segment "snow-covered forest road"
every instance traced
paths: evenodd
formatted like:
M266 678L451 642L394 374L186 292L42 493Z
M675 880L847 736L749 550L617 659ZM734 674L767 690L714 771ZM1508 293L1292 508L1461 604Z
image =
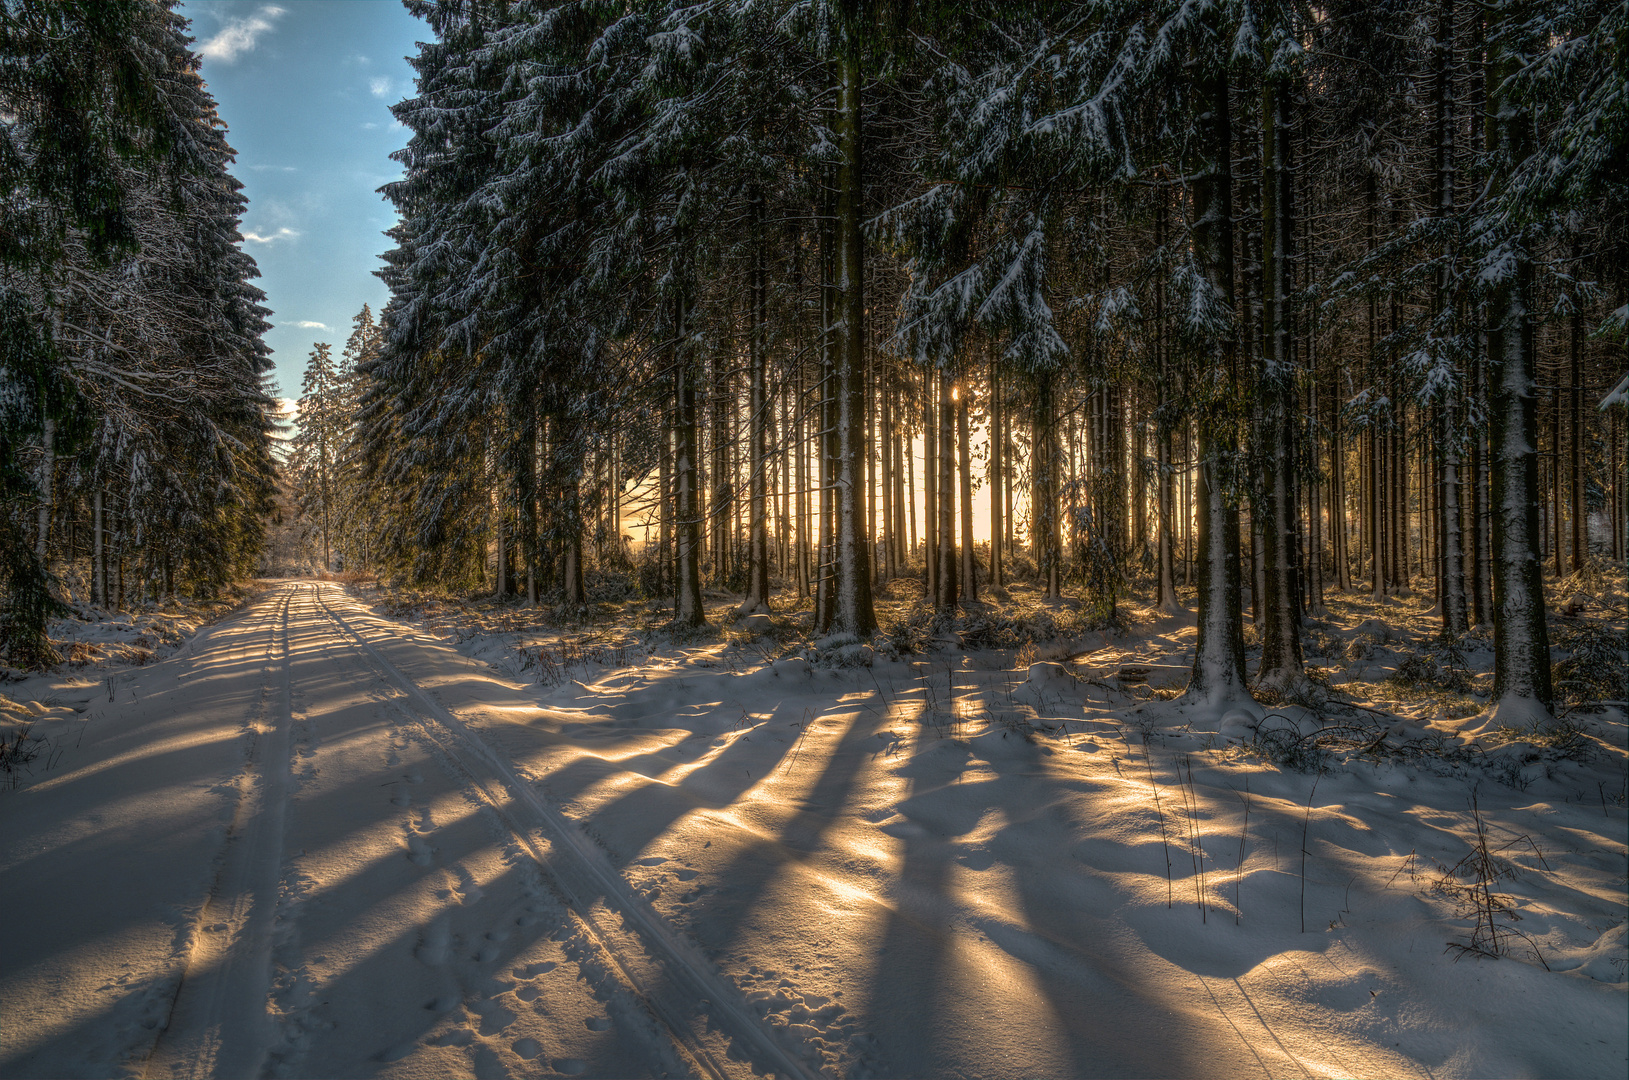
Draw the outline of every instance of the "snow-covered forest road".
M818 1076L1140 1076L1589 1074L1622 1058L1621 987L1512 960L1453 965L1411 881L1431 843L1456 858L1450 812L1398 801L1362 777L1325 777L1314 813L1302 774L1257 773L1252 816L1241 825L1216 767L1190 763L1187 788L1169 761L1115 730L1032 744L993 724L981 736L935 737L932 710L981 688L982 673L945 668L912 682L907 664L820 671L795 658L740 671L697 657L648 657L566 685L549 700L408 625L382 618L333 584L283 581L166 662L120 674L84 701L83 733L46 775L0 802L0 1076ZM1573 855L1545 848L1556 874L1611 899L1615 843L1591 833ZM1315 833L1313 870L1293 873L1305 816ZM1541 990L1551 1004L1533 1016L1525 1004Z

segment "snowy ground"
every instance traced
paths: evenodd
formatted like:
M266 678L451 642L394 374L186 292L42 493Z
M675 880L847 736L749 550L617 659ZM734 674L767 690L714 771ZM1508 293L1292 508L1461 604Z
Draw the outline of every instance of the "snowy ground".
M1018 667L1011 651L950 648L894 659L853 647L805 658L741 629L681 644L630 626L496 632L451 613L410 624L385 617L333 584L284 581L168 659L142 667L37 678L0 687L11 701L47 710L29 730L46 749L0 803L0 1075L542 1076L1622 1076L1626 1065L1626 724L1621 710L1579 716L1568 746L1514 740L1490 727L1474 692L1404 693L1411 608L1355 603L1313 628L1326 681L1358 702L1309 755L1320 712L1293 707L1221 716L1184 712L1148 688L1181 677L1193 617L1152 618L1124 636L1091 635ZM1451 947L1489 943L1477 913L1491 911L1500 960Z

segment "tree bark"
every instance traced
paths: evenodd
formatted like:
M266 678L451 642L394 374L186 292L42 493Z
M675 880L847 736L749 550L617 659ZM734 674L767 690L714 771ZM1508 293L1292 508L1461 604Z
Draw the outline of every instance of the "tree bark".
M938 396L937 376L933 369L923 368L922 387L924 437L924 469L923 474L924 506L923 536L926 572L925 579L926 593L937 605L939 593L939 520L938 511L939 465L937 420L934 406Z
M1003 586L1003 565L1004 547L1003 493L1005 486L1003 445L1004 439L1000 380L996 362L992 356L989 364L988 375L991 400L990 408L988 485L990 505L990 561L988 579L990 585L999 588Z
M1457 377L1438 403L1437 443L1439 468L1438 503L1440 550L1437 560L1443 636L1452 639L1464 635L1470 628L1465 584L1463 542L1460 529L1462 424L1459 405L1460 389ZM1454 213L1454 113L1453 76L1454 0L1440 0L1434 37L1435 187L1435 214L1444 221ZM1440 314L1453 302L1446 267L1439 275L1436 285L1436 307Z
M682 627L699 626L706 622L701 593L701 559L702 529L700 498L700 476L697 459L698 428L694 360L689 335L687 301L676 297L674 304L672 369L674 373L674 484L675 488L674 521L676 556L675 591L675 624Z
M969 601L977 601L976 562L973 540L972 473L969 422L969 386L963 386L957 400L956 418L958 447L960 464L961 542L961 584L964 598Z
M1262 423L1260 452L1264 469L1261 526L1261 658L1257 685L1283 691L1304 678L1299 615L1299 514L1294 495L1294 405L1296 398L1291 316L1288 301L1294 287L1290 262L1294 223L1291 199L1291 86L1284 79L1266 78L1262 87L1262 302L1263 362L1261 372Z
M1538 432L1535 381L1536 370L1530 302L1533 271L1531 258L1519 238L1508 238L1511 269L1492 291L1488 309L1494 320L1486 335L1490 398L1490 427L1495 660L1494 697L1498 700L1497 713L1516 725L1548 718L1553 700L1539 539ZM1504 177L1529 149L1531 121L1497 92L1515 65L1505 58L1488 66L1488 140Z
M1197 562L1198 592L1197 639L1190 682L1184 698L1216 706L1247 697L1241 611L1238 509L1223 474L1235 452L1224 398L1235 390L1236 345L1230 331L1210 345L1198 425ZM1202 78L1198 86L1200 115L1197 160L1189 171L1193 178L1193 249L1201 274L1230 310L1235 303L1231 162L1232 142L1226 69L1215 69Z
M747 594L739 609L742 614L769 610L768 478L771 467L767 444L767 428L771 406L767 392L768 313L767 308L767 240L764 235L764 208L762 192L754 191L751 201L751 211L756 238L752 265L749 364L749 546Z
M838 540L835 630L867 639L877 628L871 588L868 494L865 484L867 451L865 436L865 353L863 277L864 261L861 104L862 79L858 27L850 23L841 55L835 133L839 155L836 183L836 215L840 311L837 357L839 466L837 480Z
M938 512L936 565L938 590L935 595L935 606L942 610L953 608L959 597L958 566L955 531L955 463L956 456L955 419L952 382L948 370L939 367L936 374L937 388L937 508Z
M1036 375L1033 423L1032 486L1032 529L1034 540L1035 559L1046 599L1061 598L1062 560L1059 514L1058 468L1059 450L1053 374L1044 370Z
M102 488L98 482L93 494L93 603L99 606L107 606L104 535L103 496Z

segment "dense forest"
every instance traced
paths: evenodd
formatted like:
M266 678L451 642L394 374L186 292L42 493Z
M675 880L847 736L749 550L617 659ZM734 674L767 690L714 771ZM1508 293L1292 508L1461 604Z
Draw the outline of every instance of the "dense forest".
M580 607L592 582L619 578L671 603L676 624L701 623L704 587L742 594L742 613L808 602L817 634L871 635L878 586L910 577L942 613L1022 579L1112 622L1118 596L1142 579L1168 610L1192 587L1200 628L1190 692L1224 699L1243 686L1247 605L1263 651L1258 684L1282 689L1301 677L1301 619L1331 590L1434 590L1445 636L1494 623L1499 698L1550 703L1541 558L1560 576L1624 551L1623 410L1597 408L1624 371L1625 213L1623 5L1433 1L1369 4L410 3L434 34L415 59L419 93L394 109L410 133L403 180L383 189L400 211L380 328L364 311L340 365L319 345L306 380L303 486L332 563Z
M1543 582L1624 557L1624 409L1601 407L1625 370L1626 8L1601 0L1267 3L502 2L408 0L430 36L414 58L418 92L393 110L407 132L382 312L361 311L346 345L314 347L284 473L325 567L515 597L576 612L603 596L662 599L679 628L705 622L704 590L737 594L741 613L805 607L817 636L870 637L879 589L916 588L944 620L1021 582L1111 625L1130 591L1199 612L1190 692L1218 701L1244 692L1247 610L1264 693L1302 679L1302 620L1333 590L1432 591L1446 638L1492 623L1499 699L1544 711L1551 702ZM240 206L227 149L177 18L166 5L8 4L0 55L5 124L0 262L5 315L4 481L9 648L34 640L52 595L207 588L254 563L275 486L254 264L233 245Z
M233 158L182 19L171 2L7 0L0 8L0 365L0 654L21 667L56 662L45 621L69 599L115 609L155 595L208 594L255 570L275 486L275 404L265 383L271 365L261 336L267 327L254 261L240 249L241 186L229 173Z

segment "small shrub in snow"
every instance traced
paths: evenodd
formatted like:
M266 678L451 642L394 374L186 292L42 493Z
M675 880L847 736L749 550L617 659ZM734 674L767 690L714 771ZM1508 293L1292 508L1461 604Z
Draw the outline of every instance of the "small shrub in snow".
M1386 681L1399 688L1413 690L1436 690L1462 694L1470 693L1472 689L1471 676L1465 665L1464 654L1454 643L1447 643L1437 652L1409 652L1402 657L1395 672Z
M1552 677L1557 703L1569 710L1595 711L1606 702L1623 702L1629 694L1629 634L1602 623L1586 622L1558 632L1556 644L1571 653L1552 666Z
M596 603L619 603L633 598L639 592L639 584L633 571L594 569L585 574L585 591L590 601Z
M30 737L27 728L23 727L8 733L0 733L0 779L0 789L14 789L20 785L21 779L18 775L19 770L25 769L28 764L37 758L42 747L41 741Z
M1533 938L1508 923L1521 919L1512 896L1495 891L1502 881L1517 881L1526 870L1505 854L1511 850L1526 845L1544 866L1543 853L1528 835L1523 834L1498 847L1490 848L1485 824L1473 795L1472 805L1475 835L1470 852L1452 867L1442 867L1442 873L1433 885L1433 891L1454 901L1458 907L1458 918L1473 918L1474 924L1467 941L1449 941L1446 949L1457 952L1456 959L1468 954L1491 958L1508 955L1514 939L1519 939L1545 969L1550 970Z

